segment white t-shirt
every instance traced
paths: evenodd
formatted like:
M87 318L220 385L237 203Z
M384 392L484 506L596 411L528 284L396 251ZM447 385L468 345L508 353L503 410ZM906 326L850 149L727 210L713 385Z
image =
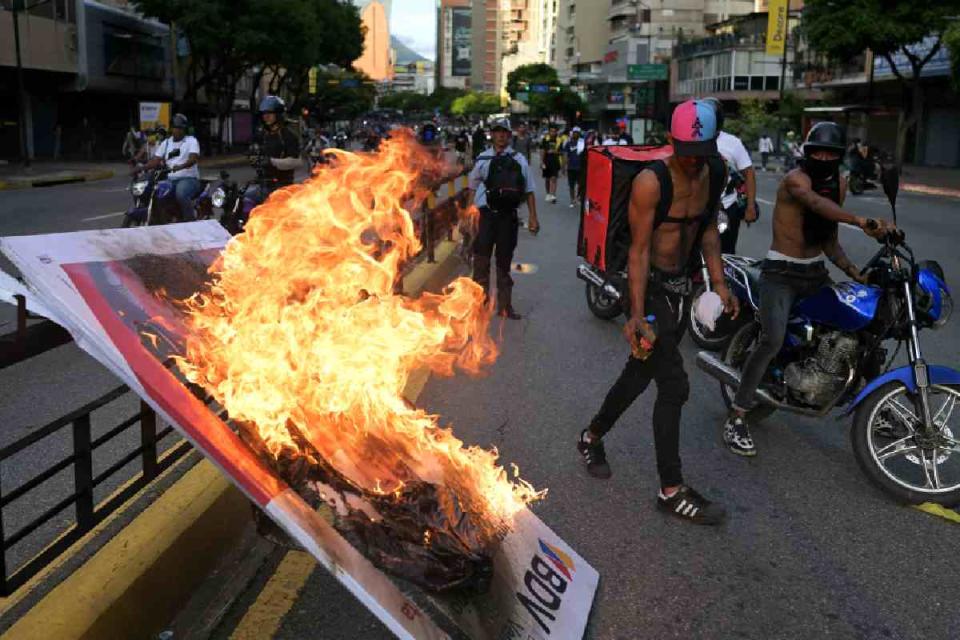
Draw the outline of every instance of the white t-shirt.
M758 150L762 153L764 152L769 153L773 152L773 145L772 140L768 137L765 136L759 139L759 146Z
M749 153L739 138L722 130L717 137L717 146L720 154L729 166L741 172L747 168L752 167L752 160ZM723 196L722 201L722 207L727 208L735 203L737 199L737 195L735 191Z
M190 154L201 154L198 142L194 136L185 135L180 141L174 141L172 136L165 139L154 152L154 156L162 159L166 167L170 168L181 165L186 162ZM169 174L170 179L189 177L199 178L199 166L195 164L187 168L174 171ZM170 153L180 151L175 157L168 157Z

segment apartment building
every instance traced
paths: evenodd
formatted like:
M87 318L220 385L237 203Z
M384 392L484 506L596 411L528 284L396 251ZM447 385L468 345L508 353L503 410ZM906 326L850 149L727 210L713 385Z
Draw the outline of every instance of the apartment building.
M442 87L466 89L471 87L472 57L472 9L470 0L442 0L438 6L437 35L436 85Z
M471 86L476 89L500 94L505 98L506 75L521 65L535 63L551 63L554 55L557 10L562 0L472 0L472 54Z

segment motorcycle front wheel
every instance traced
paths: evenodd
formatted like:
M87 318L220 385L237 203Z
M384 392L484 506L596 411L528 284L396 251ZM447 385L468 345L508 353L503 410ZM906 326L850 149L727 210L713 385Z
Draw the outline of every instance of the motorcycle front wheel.
M935 428L933 435L923 434L919 398L895 380L876 389L857 407L850 435L853 451L860 468L877 487L900 501L912 504L931 502L946 506L960 505L960 412L954 411L960 397L960 385L930 385L929 402Z
M748 322L735 332L730 340L723 357L724 363L733 366L736 370L741 371L759 336L760 326L758 322ZM749 424L754 425L773 414L777 409L766 404L759 404L745 415ZM732 409L734 399L737 388L721 383L721 394L728 409Z
M688 306L686 317L688 331L696 344L703 349L718 352L723 351L728 345L741 324L740 318L734 320L725 315L721 316L717 321L715 328L712 332L697 320L694 310L700 297L706 290L705 284L701 283L695 287ZM747 313L746 309L741 309L741 314Z
M611 320L619 316L624 311L619 301L605 294L600 288L591 283L586 283L586 299L588 307L593 314L600 319Z

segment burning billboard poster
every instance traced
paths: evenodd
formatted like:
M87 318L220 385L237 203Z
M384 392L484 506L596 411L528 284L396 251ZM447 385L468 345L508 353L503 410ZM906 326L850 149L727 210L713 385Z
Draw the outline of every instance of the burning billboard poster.
M400 637L445 637L410 602L410 589L402 593L365 561L441 597L431 602L472 637L496 637L506 629L564 627L550 637L580 637L596 586L597 572L525 508L543 494L498 464L496 452L465 445L433 416L405 401L403 391L412 372L423 367L437 374L480 373L496 358L496 345L488 335L490 314L478 285L460 278L441 293L409 298L392 293L403 262L420 250L409 209L424 194L423 177L443 170L406 135L385 142L379 154L344 154L310 181L278 192L253 213L244 233L231 239L216 222L3 239L0 245L20 270L33 293L77 339L78 344L107 365L184 434L286 532L334 573ZM538 553L548 548L577 568L547 580ZM334 512L333 530L315 511L322 501ZM557 590L576 574L577 583L562 600Z

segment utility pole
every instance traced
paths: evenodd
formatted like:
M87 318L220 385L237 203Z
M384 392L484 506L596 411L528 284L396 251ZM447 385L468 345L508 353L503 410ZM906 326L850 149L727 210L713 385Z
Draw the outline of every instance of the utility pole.
M26 117L26 103L21 54L18 12L24 9L24 0L13 0L12 7L16 61L18 96L18 115L20 146L21 157L25 168L30 168L31 162L27 146Z

